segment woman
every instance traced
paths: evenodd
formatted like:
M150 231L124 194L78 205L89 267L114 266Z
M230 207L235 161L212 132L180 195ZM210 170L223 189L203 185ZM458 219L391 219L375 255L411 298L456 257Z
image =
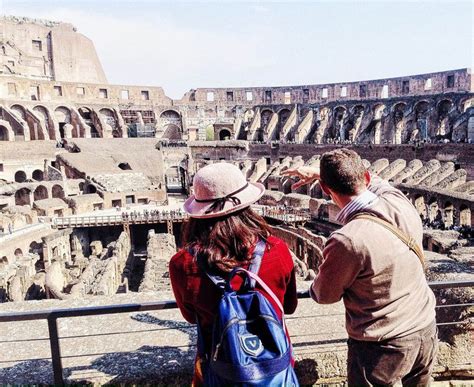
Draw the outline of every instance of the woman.
M184 248L171 258L169 269L171 282L177 303L184 318L191 323L199 323L205 349L210 347L213 321L222 292L203 271L225 278L234 267L249 268L255 246L259 240L263 240L266 244L258 274L275 294L283 306L285 313L292 314L297 306L296 282L293 262L288 248L284 242L271 235L271 230L263 218L251 210L250 205L256 202L263 194L265 189L261 183L249 183L237 167L228 163L219 163L206 166L197 172L193 181L194 194L185 202L184 208L191 218L184 226ZM200 360L197 357L193 382L195 386L202 385ZM242 283L242 279L237 276L232 281L233 288L237 289ZM266 295L277 313L282 315L277 305ZM256 284L256 289L265 295L264 291Z

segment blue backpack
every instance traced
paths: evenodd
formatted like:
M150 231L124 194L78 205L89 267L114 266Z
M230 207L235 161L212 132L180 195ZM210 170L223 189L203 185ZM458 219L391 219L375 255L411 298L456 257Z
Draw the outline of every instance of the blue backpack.
M292 348L286 333L284 321L276 313L270 302L259 292L254 289L256 281L279 307L284 317L283 307L273 292L257 275L265 248L265 242L259 241L256 246L251 265L248 270L237 268L230 273L229 278L225 281L220 277L212 275L206 271L207 276L218 286L222 289L223 295L220 301L216 318L213 325L212 338L212 344L211 349L205 350L200 328L198 323L198 352L202 362L202 370L205 386L300 386L292 365ZM234 276L242 273L245 279L240 290L236 292L231 286L231 281Z

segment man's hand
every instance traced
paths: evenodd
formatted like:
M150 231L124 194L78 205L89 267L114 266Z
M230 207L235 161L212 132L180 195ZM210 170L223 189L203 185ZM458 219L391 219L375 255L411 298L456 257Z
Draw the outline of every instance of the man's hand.
M302 166L297 168L290 168L283 171L281 173L282 176L297 177L301 180L292 185L292 189L296 189L302 186L313 183L320 178L320 172L319 168L314 168L306 166Z

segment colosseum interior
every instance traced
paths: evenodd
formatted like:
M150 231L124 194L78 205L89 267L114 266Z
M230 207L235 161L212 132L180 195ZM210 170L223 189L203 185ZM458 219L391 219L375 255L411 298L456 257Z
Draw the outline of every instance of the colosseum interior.
M359 152L370 172L390 181L412 201L424 223L424 248L428 260L427 275L428 281L474 280L474 79L469 68L376 80L328 84L280 87L204 88L192 89L179 100L168 98L161 87L109 85L92 42L69 24L15 17L2 17L0 103L0 313L144 302L172 299L167 266L170 258L181 245L180 225L187 220L180 206L191 189L193 174L202 166L224 160L238 165L250 181L263 183L268 191L254 208L266 217L277 235L290 245L299 274L299 289L306 290L317 272L327 235L338 228L337 207L322 192L318 183L292 191L293 180L280 176L283 169L303 165L317 166L323 152L343 146ZM150 382L188 381L192 372L194 329L182 320L176 309L156 312L68 318L61 321L63 365L67 382ZM300 299L301 311L287 321L293 338L299 377L305 384L341 383L345 377L345 331L342 305L322 306ZM52 383L51 365L46 322L18 321L1 323L4 350L0 355L0 383ZM471 305L438 311L439 330L443 341L435 371L436 380L473 380L472 341L472 320L472 288L437 290L438 303ZM307 325L320 325L319 334L311 336Z

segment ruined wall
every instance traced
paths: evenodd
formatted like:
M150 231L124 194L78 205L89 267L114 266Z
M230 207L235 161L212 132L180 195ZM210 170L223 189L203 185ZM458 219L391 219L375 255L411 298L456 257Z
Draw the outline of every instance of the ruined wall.
M119 289L128 290L128 276L132 258L131 243L130 237L126 232L122 232L117 240L103 248L101 242L97 240L91 242L91 254L86 262L85 267L76 283L71 289L70 293L74 296L79 296L88 294L93 295L111 295L117 293Z
M283 240L287 244L289 248L296 256L300 260L305 264L307 268L317 272L317 269L322 260L322 251L327 238L312 233L311 231L302 227L296 228L291 227L273 226L272 229L275 236Z
M409 161L416 159L427 161L434 159L445 162L451 161L467 171L469 180L474 179L474 166L472 162L474 159L474 148L468 144L424 144L420 146L408 145L395 146L393 145L345 145L344 147L351 149L355 151L363 158L372 162L386 157L391 163L398 159L403 159ZM288 156L301 155L304 160L308 160L315 155L320 155L328 151L343 147L342 145L337 145L295 144L249 144L249 150L248 157L253 160L257 160L263 157L270 157L271 162L279 161Z
M379 80L319 85L276 87L215 89L211 88L191 90L180 100L170 100L161 87L114 85L107 84L92 44L89 40L76 32L71 25L61 23L2 19L7 28L18 28L26 33L19 40L25 40L28 50L45 50L46 56L32 52L35 71L45 73L18 77L16 71L21 74L20 66L11 65L14 46L5 44L4 76L0 84L0 141L57 140L75 138L157 137L175 141L242 139L254 141L277 141L320 142L344 141L364 143L404 143L422 140L472 141L474 115L471 74L469 69L463 69ZM16 34L10 33L10 39L16 38Z
M72 232L72 229L63 229L65 230L60 230L42 238L43 242L43 262L44 268L47 268L52 262L57 261L63 264L68 263L72 263L70 236Z
M366 100L383 98L385 95L384 86L388 87L386 97L398 97L418 95L430 95L453 91L471 91L471 75L469 69L459 69L450 71L375 80L329 84L276 87L221 88L201 88L193 90L187 93L180 102L188 104L224 104L252 105L275 104L308 103L321 103L338 100ZM448 84L448 75L453 77Z
M2 72L6 74L49 79L60 81L99 83L107 83L106 78L92 41L76 31L75 27L70 24L19 17L1 17L0 23L3 33L1 42L3 62Z
M139 292L152 291L168 291L171 286L168 268L170 259L176 252L176 246L175 237L170 234L155 234L154 230L150 230L148 234L147 251L147 257L143 277L139 287Z

